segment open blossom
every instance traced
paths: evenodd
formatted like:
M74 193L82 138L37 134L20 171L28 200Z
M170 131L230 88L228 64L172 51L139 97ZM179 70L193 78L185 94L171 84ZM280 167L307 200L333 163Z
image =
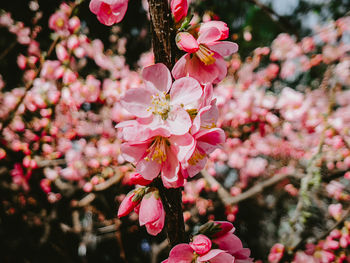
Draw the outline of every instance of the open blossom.
M177 79L188 75L198 80L203 84L208 83L212 83L214 84L219 82L227 75L227 68L226 63L223 57L228 56L238 51L238 45L235 43L227 41L219 41L228 38L228 27L224 22L218 21L210 21L205 23L200 26L197 39L187 32L182 32L178 33L176 40L178 47L188 53L181 57L175 65L172 71L174 78Z
M136 164L136 171L142 175L145 180L154 180L160 173L163 183L166 187L180 187L183 183L181 173L179 176L180 168L180 163L189 150L193 148L193 139L191 135L187 134L182 136L173 136L169 137L157 136L151 138L145 141L139 142L127 142L122 144L121 147L125 160Z
M183 135L191 128L191 118L187 111L197 107L197 103L202 95L202 89L199 83L194 79L189 77L185 77L177 80L172 84L170 72L164 64L155 64L144 69L142 74L145 83L145 87L130 89L126 92L125 96L121 102L124 108L139 118L149 118L143 121L148 129L154 130L161 129L165 131L169 137L170 134L179 135Z
M96 14L99 21L104 24L108 26L110 26L116 23L118 23L123 19L127 9L128 5L128 0L91 0L89 7L92 13Z
M253 259L249 257L250 255L250 249L246 248L243 248L243 246L241 240L235 235L232 233L236 230L235 229L231 223L227 222L216 221L214 224L220 226L221 230L213 236L212 241L214 244L218 245L219 249L221 249L234 256L235 260L235 263L249 263L253 262Z
M191 128L191 132L195 141L194 150L190 152L186 157L186 162L182 163L183 173L185 177L193 177L203 169L207 161L207 155L211 153L222 144L225 140L225 134L223 130L219 128L216 128L216 124L218 116L218 111L214 99L211 104L201 109L196 116L193 122L193 126Z

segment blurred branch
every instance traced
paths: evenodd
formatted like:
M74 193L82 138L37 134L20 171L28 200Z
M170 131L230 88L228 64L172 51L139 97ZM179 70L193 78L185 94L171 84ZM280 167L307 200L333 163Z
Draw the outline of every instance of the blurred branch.
M152 244L151 249L152 253L151 254L151 263L155 263L159 262L158 259L158 257L159 253L163 251L169 244L169 243L168 239L165 239L164 241L158 244Z
M11 50L16 46L17 42L17 40L14 41L2 52L0 56L0 60L4 59Z
M96 196L94 193L90 193L84 197L78 202L76 206L79 207L84 207L88 205L95 200Z
M220 198L226 206L236 204L245 200L253 197L262 192L267 188L278 183L279 182L288 177L296 177L298 178L303 176L303 175L281 174L275 175L268 179L256 184L256 185L252 187L248 190L236 196L231 196L229 192L212 176L207 172L203 170L201 173L207 182L212 185L217 185L218 187L218 191L217 191Z
M117 183L123 178L123 174L122 174L118 172L116 174L104 182L103 182L99 184L95 185L93 190L96 191L102 191L108 188Z
M246 1L255 5L258 7L270 17L272 21L277 22L277 23L282 30L288 32L292 34L298 39L299 39L299 34L293 25L285 18L279 15L271 8L263 4L257 0L246 0Z
M322 131L320 140L317 146L317 150L312 156L308 163L307 168L307 175L303 178L301 182L301 186L299 192L299 196L296 208L293 215L290 220L290 226L293 231L287 238L287 242L289 247L288 251L293 251L297 245L301 242L300 235L303 230L301 229L297 230L297 223L300 222L306 221L307 216L303 214L303 210L311 204L311 200L310 191L314 188L318 188L321 182L321 175L320 164L322 157L322 151L325 141L326 136L326 132L329 127L328 123L328 119L332 112L334 106L335 100L335 85L331 85L331 87L329 90L329 99L328 103L327 112L324 114L324 118L323 122L324 126ZM334 66L329 66L325 72L323 79L319 88L327 92L327 88L331 79ZM293 240L299 240L294 245Z

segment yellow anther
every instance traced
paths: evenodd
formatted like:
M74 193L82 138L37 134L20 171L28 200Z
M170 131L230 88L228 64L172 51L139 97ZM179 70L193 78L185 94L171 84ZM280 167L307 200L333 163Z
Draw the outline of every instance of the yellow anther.
M216 62L215 58L212 56L214 56L214 52L213 52L208 48L205 45L201 44L199 46L199 50L195 53L198 58L206 65L210 65Z

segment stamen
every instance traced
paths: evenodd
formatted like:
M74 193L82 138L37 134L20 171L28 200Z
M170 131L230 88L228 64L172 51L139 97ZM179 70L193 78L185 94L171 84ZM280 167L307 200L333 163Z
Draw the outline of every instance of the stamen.
M215 58L213 57L214 53L209 48L202 44L199 45L199 50L195 53L198 58L206 65L210 65L216 62Z
M160 164L166 161L167 158L166 153L166 148L169 144L167 141L167 139L163 137L157 136L154 140L150 146L147 150L148 154L147 157L143 158L147 161L151 161L149 160L155 161L155 160Z
M195 165L200 161L198 160L203 160L201 159L205 158L206 155L202 153L196 148L192 156L189 160L188 163L191 165Z
M147 111L153 111L151 112L155 115L160 115L163 120L165 120L168 118L168 114L170 111L170 107L169 103L170 97L171 96L160 93L159 94L153 95L152 96L152 103L151 101L152 106L147 109Z

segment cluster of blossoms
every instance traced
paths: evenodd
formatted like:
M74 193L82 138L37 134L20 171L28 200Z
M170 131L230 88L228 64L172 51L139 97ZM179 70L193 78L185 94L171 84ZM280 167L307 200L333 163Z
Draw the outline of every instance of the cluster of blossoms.
M344 226L339 229L335 229L330 232L325 238L321 240L316 244L310 243L306 244L306 248L305 251L297 251L292 262L295 263L300 263L307 262L314 263L349 262L350 258L347 252L350 244L350 225L348 221L345 221ZM279 243L274 245L271 249L269 254L268 259L270 263L276 263L283 262L282 258L286 252L284 245Z
M218 112L216 101L213 97L213 84L220 82L227 75L227 68L223 56L229 56L238 50L237 44L221 40L228 38L228 27L221 21L204 22L198 29L197 25L186 26L187 31L178 33L176 37L177 46L187 53L177 62L172 70L172 75L167 67L163 64L158 63L144 68L142 74L144 86L139 88L129 89L121 100L122 106L130 113L136 116L136 119L119 123L116 127L121 129L121 136L126 142L121 145L122 155L125 160L135 164L136 172L149 182L160 176L164 186L168 188L175 188L184 186L186 179L194 176L202 170L206 164L208 155L225 142L225 135L223 130L216 127ZM175 23L179 24L184 21L187 14L187 1L172 1L171 8L173 12ZM156 232L147 227L149 234L158 234L164 224L156 224L160 228ZM133 199L132 202L128 202L128 207L132 208L136 205ZM126 213L117 213L122 217ZM140 225L143 217L140 213ZM172 76L176 79L173 83ZM120 209L125 209L123 205Z
M249 258L250 254L250 250L246 248L243 248L241 241L234 233L235 229L230 222L215 221L213 222L209 222L199 228L198 234L193 236L192 241L188 244L181 244L177 245L170 251L169 258L162 262L165 263L178 263L176 262L190 263L194 262L198 263L202 262L219 263L246 263L253 262L253 259Z
M22 81L34 83L29 91L22 87L4 90L0 95L0 118L5 119L16 107L17 103L23 100L10 124L2 132L0 158L1 162L11 162L11 182L25 191L30 191L30 181L40 176L40 187L47 195L50 202L59 201L68 183L74 189L86 192L98 191L99 187L111 179L124 177L124 182L138 186L130 192L120 205L118 217L126 216L134 210L139 216L139 225L145 225L149 234L156 235L163 229L165 214L159 193L152 183L159 175L166 188L183 187L184 218L188 223L193 219L193 203L196 207L199 215L214 220L215 202L203 196L219 189L221 181L231 196L239 195L246 188L262 179L280 175L295 175L305 171L306 164L316 153L322 137L324 138L319 166L325 171L327 181L321 182L327 199L333 200L333 204L324 208L336 222L343 216L350 198L348 185L350 163L349 134L350 92L349 17L341 18L315 30L314 35L297 41L288 34L280 34L269 47L257 48L245 61L235 54L229 62L223 59L237 51L237 44L223 40L229 37L228 27L222 21L207 21L201 24L187 21L188 2L173 0L171 7L178 32L175 40L179 49L185 53L170 72L163 64L154 64L152 55L146 54L140 64L146 66L141 75L129 69L123 57L105 51L101 40L90 40L83 32L79 18L72 15L72 6L64 4L49 18L49 25L59 40L50 59L45 59L39 43L35 39L38 28L31 31L20 22L15 22L8 13L0 15L0 24L16 35L19 43L29 46L26 55L20 54L17 59L18 67L24 72ZM179 259L201 262L241 262L251 262L248 253L244 251L245 259L238 251L243 247L237 237L231 245L238 247L237 252L232 248L218 243L218 237L200 233L189 243L173 248L167 262L175 262ZM318 244L296 253L295 262L329 262L346 260L348 244L348 222L344 227L336 230ZM111 0L92 0L89 6L103 24L110 25L119 22L125 13L129 1ZM333 93L321 85L322 79L313 78L313 83L302 82L314 72L326 67L332 68L331 78L326 81L333 87ZM277 186L295 198L298 194L296 180L287 179ZM271 250L270 261L277 262L283 257L284 245L277 245ZM210 186L206 179L194 177L204 168L220 182ZM234 222L239 206L225 206L227 219ZM98 67L103 77L86 74L84 70L88 63ZM126 162L135 163L137 174ZM221 236L233 236L231 228ZM13 152L17 157L15 163L10 159ZM6 84L0 79L0 90ZM113 128L118 122L119 133ZM336 174L346 174L336 179ZM332 112L327 113L331 103Z

